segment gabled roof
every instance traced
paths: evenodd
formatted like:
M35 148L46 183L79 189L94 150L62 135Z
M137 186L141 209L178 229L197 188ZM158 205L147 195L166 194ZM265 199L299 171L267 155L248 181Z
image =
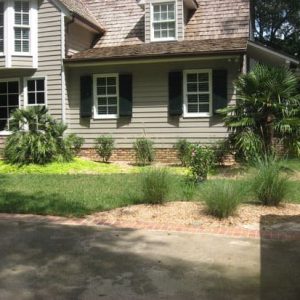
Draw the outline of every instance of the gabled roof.
M127 59L134 58L149 58L182 56L207 55L242 54L246 52L247 42L247 38L229 38L227 39L214 39L202 41L192 41L147 43L135 45L131 45L107 47L95 48L79 52L73 55L72 58L64 60L67 62L73 62L97 60L97 61L102 60Z
M76 17L82 21L86 22L91 26L98 30L103 32L104 28L101 23L99 19L96 18L85 3L84 4L85 0L58 0L62 5L66 7L68 11L70 11L72 15Z

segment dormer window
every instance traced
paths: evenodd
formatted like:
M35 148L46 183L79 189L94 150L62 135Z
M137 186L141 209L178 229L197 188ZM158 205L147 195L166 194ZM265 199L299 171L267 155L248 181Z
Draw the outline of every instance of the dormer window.
M176 4L175 0L170 2L156 2L152 3L152 9L151 7L152 12L151 16L152 36L152 41L166 41L175 40L177 34L176 25Z

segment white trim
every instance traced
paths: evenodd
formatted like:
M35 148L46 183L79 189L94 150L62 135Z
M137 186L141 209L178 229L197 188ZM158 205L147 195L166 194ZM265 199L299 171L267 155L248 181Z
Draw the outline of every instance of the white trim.
M117 119L119 116L119 74L117 73L108 73L104 74L94 74L93 77L93 119ZM116 87L117 107L117 114L113 114L101 115L97 113L98 109L97 110L98 104L97 96L98 98L97 91L97 79L100 78L105 78L108 77L115 77L116 79Z
M65 92L66 94L66 88L65 71L63 59L65 58L65 41L66 43L65 36L65 16L64 12L61 12L61 22L60 26L62 27L60 29L61 33L61 91L62 95L61 96L62 116L62 122L65 123L66 123L66 97Z
M20 86L21 81L20 78L2 78L1 77L0 82L8 82L17 81L18 83L18 103L19 103L18 107L20 110L21 106L21 98L20 100L21 92L21 84ZM1 131L0 129L0 136L3 135L3 136L5 135L9 135L12 133L9 131L5 130ZM9 119L8 120L9 122Z
M261 50L266 52L267 53L278 57L287 61L292 62L298 65L300 62L298 60L291 57L287 55L285 55L274 50L268 48L264 46L260 45L255 42L251 41L248 41L248 48L249 46L253 46L253 47Z
M183 117L186 118L210 117L212 116L213 107L212 94L213 94L212 87L212 69L190 69L188 70L184 70L183 73L183 90L184 96L183 113ZM189 113L187 107L188 102L187 99L187 75L193 73L208 73L209 77L209 92L208 90L209 96L209 112L207 113ZM206 92L203 94L207 94Z
M150 38L151 42L155 42L172 41L177 41L178 39L178 20L177 1L175 0L151 0L150 7ZM175 21L175 37L173 38L155 38L154 35L154 29L153 25L154 19L154 13L153 6L156 5L162 5L165 4L174 4L175 12L175 17L174 15Z
M116 65L139 64L149 64L167 62L177 62L200 61L214 60L235 59L240 59L240 55L229 55L227 56L212 56L190 57L168 58L160 58L138 59L140 58L133 59L129 59L105 61L101 61L97 62L96 60L91 62L81 61L76 62L76 61L73 62L69 61L71 62L65 61L65 65L70 68L82 67L105 66Z
M37 0L31 0L30 13L30 21L31 33L30 31L31 39L31 48L32 60L32 64L33 68L38 68L38 13Z
M14 20L14 2L13 0L10 0L6 1L6 7L4 19L5 29L4 37L5 39L5 67L9 69L12 65L12 58L13 48L14 36L13 32Z
M47 76L34 76L32 77L24 77L23 82L23 104L24 108L26 107L39 106L43 106L47 107L48 105L48 91L47 80ZM28 104L28 80L40 80L38 79L43 79L44 81L45 104Z

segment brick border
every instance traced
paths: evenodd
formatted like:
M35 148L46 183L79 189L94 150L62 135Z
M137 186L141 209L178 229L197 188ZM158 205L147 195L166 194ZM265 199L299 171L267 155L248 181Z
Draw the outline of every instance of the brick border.
M221 226L208 228L190 225L153 223L139 222L119 222L121 221L114 222L103 220L99 221L91 220L87 218L80 219L78 218L68 218L52 216L28 215L0 213L0 221L5 220L5 221L20 222L43 223L48 223L75 226L110 226L119 229L141 229L155 231L182 232L200 234L213 234L241 238L246 238L276 240L285 241L296 240L300 240L300 232L294 231L280 231L254 230L236 227Z

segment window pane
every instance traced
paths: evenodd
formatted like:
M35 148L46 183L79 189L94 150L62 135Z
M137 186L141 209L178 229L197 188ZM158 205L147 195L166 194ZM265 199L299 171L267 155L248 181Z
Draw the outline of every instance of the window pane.
M23 27L22 32L22 38L25 39L29 39L29 29L24 28L26 29L24 29Z
M116 85L116 78L114 77L108 77L107 80L107 85Z
M188 102L191 103L197 103L198 102L198 98L197 94L192 94L194 95L188 95Z
M21 28L15 28L15 39L21 39Z
M0 118L0 131L5 130L7 121L5 120L1 120ZM0 113L1 115L1 111Z
M111 105L116 105L117 103L117 98L115 97L109 97L108 100L108 104Z
M190 92L197 92L197 84L195 83L188 83L187 87L187 91Z
M201 112L208 113L209 111L209 104L199 104L199 112Z
M97 85L100 86L105 86L106 84L106 78L97 78Z
M29 52L29 41L23 41L23 52Z
M209 102L209 94L201 94L198 96L199 102Z
M117 114L117 107L115 106L109 106L108 109L108 114Z
M98 114L100 115L107 114L107 107L105 106L100 106L102 107L98 107Z
M28 104L33 105L31 104L36 104L35 95L35 93L28 93Z
M199 86L199 91L202 92L208 91L209 89L209 83L207 82L202 82L204 83L199 83L198 88Z
M189 104L188 107L188 112L191 113L197 113L198 111L198 105L196 104Z
M39 91L44 91L45 89L44 84L44 80L43 79L41 80L36 80L36 90Z
M197 74L187 74L187 82L197 82Z
M19 91L18 88L18 82L8 82L8 93L17 93L17 95Z
M7 95L0 95L0 106L7 106Z
M36 103L39 104L45 104L45 93L43 92L38 92L36 96Z
M109 86L107 89L107 93L108 95L112 95L116 94L116 87L114 86Z
M25 25L29 25L29 14L23 14L23 20L22 24Z
M97 87L97 94L100 95L106 95L106 87Z
M98 105L107 105L107 98L104 98L100 97L102 98L98 98Z
M17 25L21 25L22 23L22 17L20 13L15 13L15 24Z
M27 83L28 91L35 91L35 80L28 80Z
M7 93L7 82L0 82L0 94Z
M15 51L17 52L21 52L21 41L17 41L16 39L15 44Z
M0 109L0 118L2 118L7 119L8 115L7 107L3 107L1 108Z
M209 80L208 75L207 73L199 73L198 75L198 79L199 83L201 81L208 81Z
M15 1L15 11L17 12L21 12L22 8L22 4L21 1Z
M18 101L19 103L18 99L18 97L19 99L18 94L11 94L13 95L8 95L8 105L11 106L18 106Z

